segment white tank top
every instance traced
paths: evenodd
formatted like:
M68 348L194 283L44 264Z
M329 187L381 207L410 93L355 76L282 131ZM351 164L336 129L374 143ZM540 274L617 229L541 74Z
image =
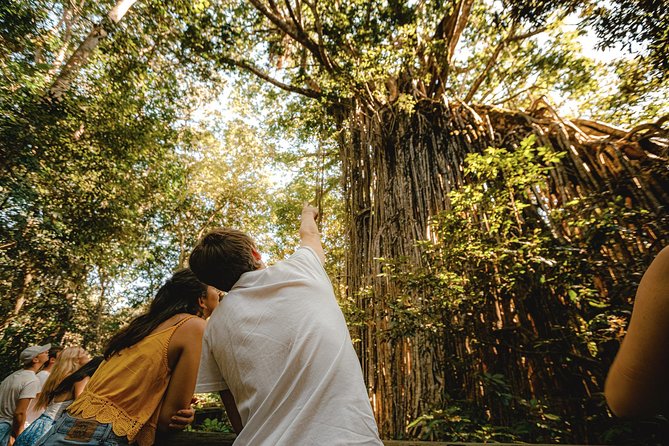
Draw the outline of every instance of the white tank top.
M73 401L72 399L60 402L53 402L48 405L43 414L46 415L55 421L62 413Z

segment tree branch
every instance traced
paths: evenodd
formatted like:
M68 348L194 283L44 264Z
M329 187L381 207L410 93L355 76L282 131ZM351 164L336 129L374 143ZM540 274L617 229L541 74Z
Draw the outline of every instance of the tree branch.
M476 92L480 87L483 82L488 76L489 73L495 64L501 52L515 33L516 25L514 24L508 36L500 41L490 57L484 69L474 81L468 92L463 100L464 102L469 103Z
M430 61L430 84L428 89L430 97L437 95L444 91L449 69L454 53L455 48L463 31L468 21L470 11L474 0L459 0L453 3L453 7L448 14L443 17L435 29L432 40L443 40L447 46L447 53L445 58L437 60L435 56L431 54Z
M572 123L573 122L580 127L586 127L591 130L594 130L604 135L617 137L620 138L625 138L629 132L623 129L619 128L598 121L576 118L578 119L572 119Z
M280 12L274 0L268 0L270 7L275 14L280 14Z
M250 72L262 79L286 91L297 93L312 98L319 98L323 95L315 90L303 88L284 83L273 78L251 63L234 59L227 57L221 57L222 61L233 65Z
M523 40L546 31L547 27L546 26L542 26L542 27L537 28L524 34L522 34L508 38L508 42L513 42Z
M305 33L299 29L291 26L280 17L269 10L262 4L260 0L249 0L254 7L262 14L273 23L282 31L292 38L296 42L307 48L322 65L326 70L331 71L332 67L328 60L321 52L321 48Z
M314 19L315 28L318 38L317 45L322 58L328 65L328 70L332 71L339 68L336 62L334 61L326 54L324 46L324 36L322 23L317 7L317 0L315 0L311 3L305 0L304 2L311 9ZM353 55L358 56L357 52L350 44L346 38L347 46Z
M198 241L204 234L204 232L209 226L216 217L223 209L225 207L229 204L229 200L225 200L225 201L215 208L212 211L209 216L204 223L200 227L197 234Z
M303 28L301 23L298 20L294 12L292 6L291 8L290 0L284 0L284 4L285 4L288 11L290 17L295 26L297 33L305 36L307 35Z
M456 19L455 24L449 36L447 36L449 44L448 60L447 62L450 67L455 51L455 49L464 30L468 22L470 13L474 0L466 0L459 4L459 12Z
M258 0L250 0L251 4L262 14L278 27L279 29L287 34L297 42L300 43L306 47L308 47L308 42L303 42L299 37L297 33L280 17L269 10Z
M528 87L520 90L516 92L492 103L492 105L500 105L505 103L521 95L522 94L537 88L537 86L536 85L532 85Z
M314 15L314 21L316 26L316 30L318 38L318 42L314 42L307 34L302 25L301 20L298 16L301 17L300 11L297 7L294 12L290 4L290 0L284 0L290 16L292 20L295 24L298 35L302 35L306 39L314 44L320 56L320 59L328 71L332 71L335 67L335 65L326 53L323 43L322 25L319 16L315 7L311 8ZM298 3L295 4L299 7Z
M484 69L476 79L470 88L467 94L463 100L465 102L470 102L476 92L487 77L491 70L494 66L502 50L511 42L517 42L528 38L545 31L546 27L541 27L527 33L519 35L515 35L517 24L514 23L511 28L509 34L506 38L499 42Z

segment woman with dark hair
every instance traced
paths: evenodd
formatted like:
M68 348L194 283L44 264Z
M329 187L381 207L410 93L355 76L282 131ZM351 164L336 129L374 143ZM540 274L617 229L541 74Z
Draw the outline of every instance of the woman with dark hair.
M190 270L184 269L175 273L159 290L147 312L134 319L110 340L104 352L104 360L83 392L37 444L42 446L61 445L130 445L148 446L154 444L157 432L183 426L173 423L174 416L185 415L183 411L189 408L195 385L201 350L201 342L206 318L219 303L218 291L201 283Z

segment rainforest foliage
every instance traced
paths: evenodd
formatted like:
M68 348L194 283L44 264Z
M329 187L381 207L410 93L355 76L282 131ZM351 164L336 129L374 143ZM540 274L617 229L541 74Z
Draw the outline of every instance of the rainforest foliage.
M196 238L212 226L237 226L255 236L270 263L287 255L294 247L300 203L311 199L319 206L330 275L351 329L382 437L458 441L526 441L599 443L658 442L666 421L623 422L610 417L601 395L604 377L625 332L637 283L655 254L667 244L669 181L667 2L660 1L444 1L288 0L100 1L4 0L0 5L0 363L3 376L15 369L17 353L31 342L77 343L96 353L114 331L139 311L170 272L184 265Z

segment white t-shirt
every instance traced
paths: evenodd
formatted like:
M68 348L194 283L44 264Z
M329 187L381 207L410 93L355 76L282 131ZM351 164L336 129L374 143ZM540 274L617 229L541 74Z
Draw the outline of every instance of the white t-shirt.
M5 422L12 423L15 409L19 399L29 398L32 399L40 392L40 384L34 372L30 370L19 370L5 378L0 385L0 422Z
M40 391L50 374L50 372L45 370L40 370L36 375L36 376L40 382Z
M210 318L205 331L196 392L210 392L231 389L244 427L234 445L270 446L347 445L381 445L358 359L355 353L343 315L336 301L330 281L313 249L302 247L288 259L267 268L243 274L233 288L223 299Z
M48 405L44 411L44 415L49 416L53 420L57 420L59 417L68 407L75 400L69 399L71 400L67 400L60 402L52 402Z
M27 412L26 417L26 421L25 425L27 426L37 419L43 412L44 414L44 409L39 410L35 410L35 406L37 402L37 397L30 402ZM39 391L40 393L47 379L51 372L44 370L40 370L36 375L39 381Z

